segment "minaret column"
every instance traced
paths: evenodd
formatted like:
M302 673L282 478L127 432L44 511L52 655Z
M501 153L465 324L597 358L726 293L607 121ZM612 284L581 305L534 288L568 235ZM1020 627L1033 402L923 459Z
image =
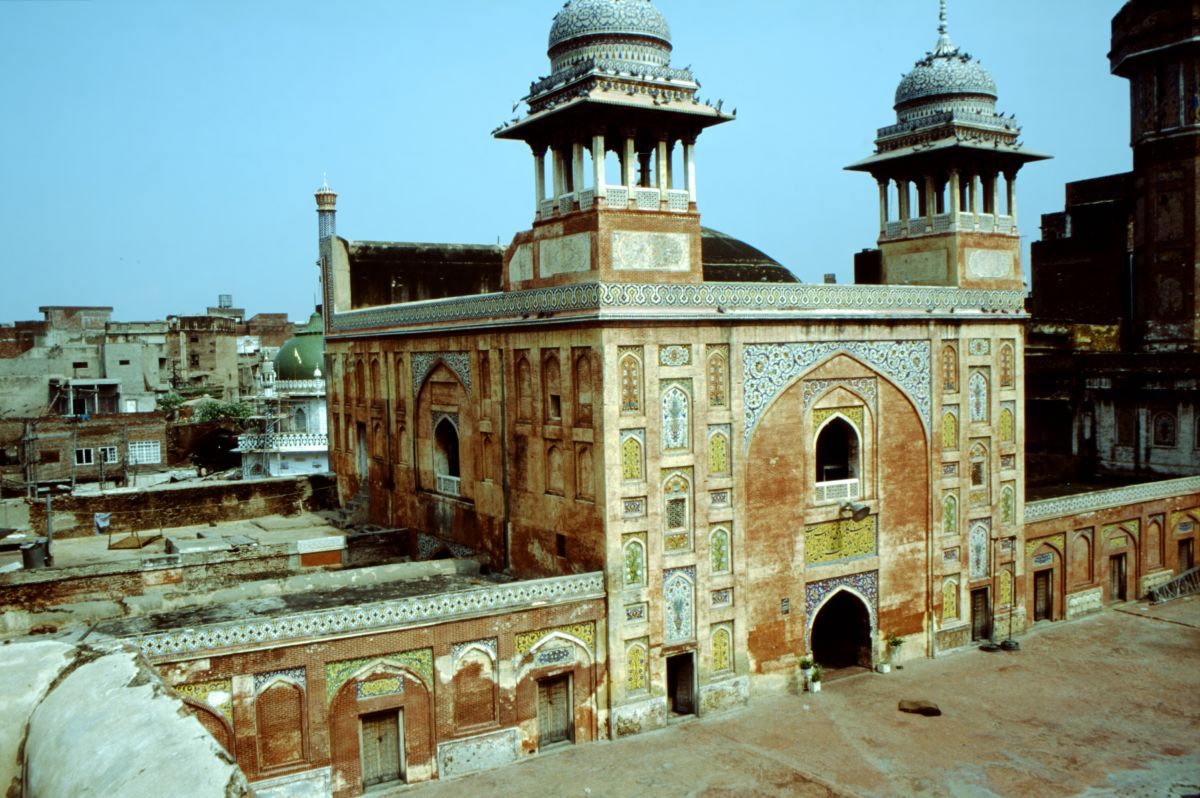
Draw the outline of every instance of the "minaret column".
M535 169L535 215L540 217L542 207L546 199L545 192L545 160L546 150L544 147L539 149L535 148L533 154Z
M606 156L605 135L601 133L593 136L592 143L593 179L595 195L598 199L606 196Z
M949 179L948 192L950 203L948 212L956 216L962 209L961 187L959 171L956 169L951 169L949 173ZM952 222L957 225L957 218Z
M896 182L898 190L899 200L899 214L902 234L906 235L909 229L910 211L909 205L910 197L909 181L897 179Z
M993 171L990 177L990 182L991 210L994 217L1000 216L999 197L999 172Z
M630 192L630 199L633 200L633 192L637 185L637 181L638 157L636 151L636 144L635 140L631 135L625 138L625 146L623 162L625 172L624 179L624 184Z
M572 190L576 195L577 200L583 189L584 183L584 150L583 143L572 143L571 149L572 159Z
M564 172L563 155L560 148L555 147L551 149L554 171L553 177L554 183L554 199L556 204L564 192Z
M686 175L686 187L689 193L689 202L694 205L697 201L696 182L696 167L695 154L696 148L695 139L684 140L684 167Z
M336 235L336 203L337 195L328 185L324 179L322 185L315 195L317 206L319 233L319 241Z
M1012 218L1015 230L1017 223L1017 196L1016 189L1017 171L1005 172L1006 186L1006 209Z
M971 213L977 215L979 212L980 180L977 174L970 175L969 194L969 207Z
M877 180L879 189L880 209L880 229L881 235L886 235L889 218L889 181L885 179Z
M936 188L935 179L932 174L927 174L925 178L925 212L928 228L932 230L935 214L936 216Z

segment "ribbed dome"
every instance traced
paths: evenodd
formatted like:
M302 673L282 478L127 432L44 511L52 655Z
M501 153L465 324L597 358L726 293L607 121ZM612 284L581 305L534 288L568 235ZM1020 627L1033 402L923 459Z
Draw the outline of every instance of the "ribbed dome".
M658 39L670 47L670 30L666 19L650 0L571 0L554 18L549 37L549 47L552 51L565 43L578 38L600 35L631 35Z
M895 94L895 109L903 121L912 116L939 110L963 109L994 113L997 91L995 81L979 62L962 52L951 40L946 28L945 9L943 5L939 39L933 52L926 54L901 81Z
M281 347L274 361L276 379L292 381L319 379L324 369L324 345L322 320L320 314L314 313L303 329Z

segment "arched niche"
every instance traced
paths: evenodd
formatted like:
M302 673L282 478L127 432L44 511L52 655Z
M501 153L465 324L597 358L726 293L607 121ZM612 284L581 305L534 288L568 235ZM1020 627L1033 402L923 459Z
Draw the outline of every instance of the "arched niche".
M473 500L481 443L476 439L474 409L469 394L456 373L440 361L429 373L417 394L415 413L415 430L419 487L424 490ZM454 443L457 438L457 465L454 456ZM457 479L456 492L449 489Z
M182 697L185 707L231 756L235 754L234 743L234 734L232 724L226 717L209 706L186 697Z

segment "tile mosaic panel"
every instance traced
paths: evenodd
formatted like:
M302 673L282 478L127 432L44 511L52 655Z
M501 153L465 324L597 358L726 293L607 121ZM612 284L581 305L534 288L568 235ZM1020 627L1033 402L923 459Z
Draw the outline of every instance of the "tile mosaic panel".
M645 430L640 429L636 430L622 430L620 434L621 444L620 442L622 471L622 480L628 482L640 482L645 480L644 473Z
M987 423L990 419L990 376L987 369L971 369L968 385L968 410L970 423Z
M710 492L710 506L713 508L722 508L729 507L731 503L731 492L728 490L719 490Z
M628 694L636 694L648 691L649 687L648 637L627 642L625 654L626 676L625 688Z
M969 561L969 574L971 579L978 579L986 577L990 572L990 521L986 519L971 521L968 543Z
M663 573L664 629L664 644L669 645L695 640L695 567L685 568L665 569Z
M589 653L595 652L595 625L592 621L519 634L515 637L516 653L522 656L526 654L543 639L555 633L563 634L574 638L582 642Z
M942 449L951 451L959 449L959 426L958 405L951 405L944 408L942 419Z
M725 345L707 347L707 377L709 406L713 408L722 408L728 406L729 376L729 347Z
M946 549L943 554L943 563L956 563L959 561L960 549L956 547L954 548Z
M534 658L533 666L542 667L556 665L568 662L573 661L575 652L574 647L562 646L550 646L538 650Z
M355 686L356 699L361 701L381 697L393 695L399 695L404 693L404 678L397 676L391 676L382 678L375 678L368 681L357 682Z
M628 588L643 587L646 583L646 532L622 536L623 554L623 572L624 586Z
M1000 467L1004 470L1014 470L1016 467L1016 454L1008 454L1006 455L1002 455L1000 459Z
M942 466L942 477L958 477L958 463L944 463Z
M957 349L952 345L944 345L942 352L942 362L943 390L947 393L953 394L958 392L958 360Z
M1002 402L998 423L998 435L1001 443L1011 443L1015 442L1016 434L1016 429L1015 402Z
M1015 384L1015 346L1013 341L1006 341L1001 345L999 357L999 385L1004 388L1013 387Z
M711 592L710 597L710 606L714 608L723 608L733 606L733 588L725 588L717 590Z
M1005 568L1000 571L999 577L998 606L1003 607L1010 607L1013 601L1014 587L1014 581L1012 573L1009 569Z
M659 366L675 368L690 366L692 362L692 349L691 345L663 345L659 347Z
M999 509L1000 522L1005 525L1012 525L1016 523L1016 488L1015 483L1010 482L1002 484L1000 496Z
M1195 530L1197 523L1200 519L1200 507L1191 509L1172 512L1169 518L1169 528L1175 532L1175 534L1185 535L1189 534Z
M626 622L631 623L644 623L648 621L648 605L645 601L625 606L625 612Z
M1031 540L1026 542L1026 557L1030 556L1034 551L1042 545L1046 544L1056 548L1061 552L1065 552L1066 532L1055 535Z
M627 498L622 500L622 509L623 517L627 519L645 517L646 513L646 497L636 497L634 498Z
M829 409L820 409L813 411L813 424L814 436L818 433L822 424L828 419L834 416L841 416L849 420L861 436L864 428L864 407L852 407Z
M971 338L968 344L968 354L973 357L985 357L990 355L991 349L991 343L990 339L984 338Z
M893 381L914 403L927 429L932 426L931 415L931 348L928 341L839 342L820 342L746 345L743 349L744 419L744 447L748 449L753 432L769 404L794 381L825 358L843 352L857 358Z
M641 412L643 387L642 372L642 359L643 351L642 347L619 347L618 356L620 379L621 400L620 409L623 414L636 414Z
M423 352L411 354L411 363L414 397L419 392L429 374L439 362L443 363L458 376L469 396L472 391L472 383L470 357L468 352L436 352L428 353Z
M957 579L952 578L944 580L942 590L942 616L943 622L950 621L957 621L960 615L959 610L959 583Z
M374 657L369 657L326 663L325 670L326 703L331 703L341 687L358 673L379 666L409 671L420 677L428 687L433 685L433 653L431 648L422 649Z
M710 474L719 476L729 474L731 470L730 457L730 443L731 429L730 425L709 426L708 435L708 469Z
M805 412L809 411L818 398L834 387L843 387L855 393L864 399L873 412L876 413L878 386L877 379L872 377L865 378L805 380L803 386L803 403Z
M497 661L498 657L497 639L493 637L472 641L457 643L452 646L452 660L455 664L466 653L471 650L482 650L489 653L493 662Z
M805 557L806 565L812 566L848 560L873 555L877 552L876 541L876 531L877 517L872 515L858 522L851 519L845 519L807 526L805 533Z
M733 628L731 622L713 625L710 634L711 668L714 673L730 672L734 669L733 646Z
M942 509L942 530L944 535L957 535L959 532L959 504L957 491L946 492L943 498Z
M232 679L219 679L200 683L176 685L173 688L179 695L209 707L223 715L231 724L233 720L232 707Z
M1054 561L1054 554L1051 552L1046 552L1034 556L1032 559L1032 564L1035 568L1051 566Z
M254 674L254 692L256 696L276 681L282 680L296 685L302 688L306 688L306 675L304 667L280 670Z
M732 571L732 542L730 530L727 526L721 525L712 529L709 536L710 568L711 572L715 574L728 573Z
M663 451L685 451L690 449L691 404L691 380L668 380L660 382L661 434Z

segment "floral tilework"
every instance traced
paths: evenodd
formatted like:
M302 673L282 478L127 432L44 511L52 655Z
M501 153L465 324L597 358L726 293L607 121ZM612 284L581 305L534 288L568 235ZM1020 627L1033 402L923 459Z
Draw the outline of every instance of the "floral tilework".
M944 580L942 588L942 622L953 621L959 620L959 581L955 578L948 578Z
M692 347L689 345L665 345L659 347L659 366L676 368L690 366L692 361Z
M623 581L626 588L640 587L645 585L646 579L646 533L637 533L623 536Z
M989 568L990 522L986 519L971 521L968 544L969 558L969 572L971 580L987 577L990 572Z
M733 588L724 588L712 591L710 595L710 603L713 608L721 608L733 606Z
M642 398L643 386L641 365L642 361L642 347L621 347L618 351L619 372L620 380L620 411L624 414L639 414L642 410Z
M943 450L953 451L959 449L959 432L958 409L957 405L944 407L942 426L942 444Z
M805 380L803 386L803 396L804 412L809 411L817 399L834 387L844 387L864 399L873 412L877 404L878 382L873 376L864 378Z
M686 567L663 570L664 626L664 643L668 645L690 641L695 638L695 567Z
M1001 407L998 424L998 429L999 439L1001 443L1014 443L1016 435L1015 402L1002 402Z
M813 429L815 435L826 420L835 416L841 416L849 420L861 437L863 433L865 412L863 406L853 407L821 409L813 411Z
M254 674L254 691L256 696L274 682L280 680L292 683L302 688L306 688L306 676L304 667L280 670Z
M989 375L987 369L973 369L970 374L968 385L968 397L969 419L972 423L987 423L990 418L990 394Z
M646 623L648 619L648 604L644 602L639 602L625 606L625 617L627 623Z
M622 480L626 482L639 482L644 481L644 452L645 430L623 430L620 435L621 441L620 446L622 470Z
M723 525L712 528L709 539L710 561L710 569L712 573L717 574L729 573L732 569L731 542L731 535L727 526Z
M744 427L744 447L748 448L754 430L769 404L796 379L826 357L844 352L864 362L889 378L905 392L914 403L927 428L931 427L932 387L931 347L928 341L884 341L880 342L760 344L746 345L743 350L743 377L745 404Z
M990 339L984 338L971 338L968 344L968 354L973 357L985 357L990 355L991 351L991 343Z
M722 476L730 474L730 425L709 426L708 443L708 469L710 474L716 476Z
M175 685L173 688L179 695L210 707L221 714L232 723L233 718L232 709L232 679L222 679L192 684Z
M622 500L622 513L624 518L634 518L645 517L646 513L646 497L636 497L634 498L627 498Z
M712 658L711 668L714 673L728 672L734 670L733 651L733 635L732 624L728 623L713 625L710 635L710 642Z
M849 588L865 599L870 615L872 634L877 627L878 607L878 571L871 571L807 583L806 588L806 616L808 627L808 634L811 635L812 622L818 609L828 597L840 588Z
M707 347L707 375L709 406L715 408L728 407L729 375L729 347L725 345Z
M958 534L959 528L959 506L958 497L956 492L947 492L943 499L943 534L950 535L954 535Z
M368 657L327 663L325 669L326 703L331 703L341 687L358 673L374 665L387 666L416 673L428 686L433 686L433 653L431 648L373 657Z
M626 673L626 692L632 694L643 693L649 688L648 639L642 638L627 642L625 655Z
M470 354L466 352L434 352L430 353L415 353L410 357L412 373L414 395L418 394L430 372L434 369L439 362L443 363L458 376L467 392L471 393L472 384Z
M691 419L690 405L691 401L691 380L674 380L661 382L661 420L662 426L661 437L663 451L685 451L690 449L691 445L690 433Z
M583 643L588 652L595 652L595 623L587 622L524 633L516 635L515 644L517 654L522 656L529 653L539 642L552 634L559 633L575 638Z

